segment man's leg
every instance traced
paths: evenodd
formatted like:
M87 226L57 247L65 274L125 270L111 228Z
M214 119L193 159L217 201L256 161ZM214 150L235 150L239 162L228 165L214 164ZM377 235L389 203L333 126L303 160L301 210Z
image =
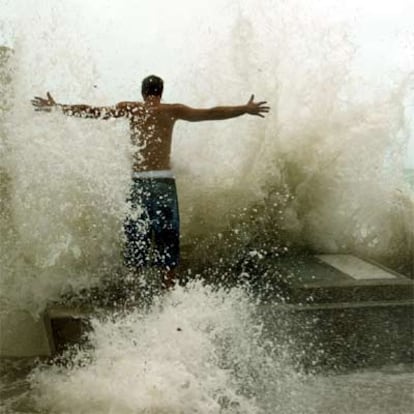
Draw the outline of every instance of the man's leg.
M176 283L176 272L175 270L179 262L179 233L174 229L165 229L155 234L155 240L156 252L155 257L157 264L162 270L162 284L164 288L169 289L174 287Z
M176 283L175 274L175 269L167 269L164 274L163 279L164 279L162 283L163 287L166 289L173 289Z
M155 257L157 265L164 269L162 282L164 287L168 289L174 287L176 278L175 269L178 265L179 259L179 220L178 203L175 183L175 179L158 179L155 185L156 189L154 208L154 213L152 222L154 234L154 240L156 253Z
M148 185L146 180L134 178L130 195L127 201L130 203L130 210L124 222L124 226L125 242L123 252L125 266L129 268L131 275L137 276L142 269L150 263L151 239L151 234L150 221L148 213L148 204L151 196Z

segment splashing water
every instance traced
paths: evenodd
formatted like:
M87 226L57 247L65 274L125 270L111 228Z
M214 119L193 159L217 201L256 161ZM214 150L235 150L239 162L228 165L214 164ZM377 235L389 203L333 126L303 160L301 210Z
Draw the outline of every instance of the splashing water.
M212 1L205 3L177 1L170 7L126 0L116 6L110 1L25 2L18 15L6 12L23 3L0 0L6 16L2 27L11 33L13 52L1 63L0 172L0 250L0 312L18 308L40 314L49 301L59 300L63 294L101 285L104 278L122 274L121 240L130 173L131 153L127 125L121 121L90 121L33 112L28 100L49 90L58 102L104 105L139 98L140 79L153 72L166 79L165 100L199 106L244 103L253 91L258 99L268 99L273 111L265 120L249 118L198 125L177 124L174 139L173 162L178 184L182 224L182 243L191 266L205 269L230 267L249 251L264 254L288 247L323 252L351 252L374 259L408 273L414 260L414 194L404 178L404 161L412 134L413 70L413 33L411 25L393 21L405 15L405 2L396 2L389 21L366 6L327 0L309 3L303 0L275 1ZM136 311L104 321L96 320L90 338L91 349L74 352L70 367L55 365L38 369L31 378L39 409L51 412L270 413L333 412L330 408L381 413L378 406L350 406L323 379L314 383L289 367L287 352L273 337L268 344L261 341L261 326L249 296L239 290L213 291L196 284L175 291L148 311ZM377 23L386 33L381 40L369 33ZM333 404L321 405L328 388ZM385 396L366 391L380 402Z
M122 315L112 315L109 319L93 321L93 330L89 335L89 347L68 352L66 364L40 366L30 374L31 395L26 397L25 405L32 408L28 412L93 414L164 413L241 413L327 414L332 412L386 414L392 411L409 414L413 401L411 391L414 377L402 367L388 368L383 372L371 371L328 377L304 375L291 367L288 348L273 338L264 336L263 318L258 315L256 304L247 293L239 289L226 290L204 287L199 283L192 283L185 289L179 288L160 299L146 312L135 310Z
M282 346L277 352L274 344L262 339L262 325L255 316L255 309L247 295L240 290L214 291L196 282L185 289L179 287L145 313L137 311L105 321L93 321L94 329L90 336L91 350L79 351L72 360L69 367L55 366L44 368L34 374L33 381L40 396L39 405L53 412L82 413L150 413L255 413L277 411L287 402L300 384L299 374L281 364L283 353ZM279 355L280 362L272 356Z
M36 5L39 15L23 14L18 18L30 29L30 35L23 31L15 32L14 55L10 60L11 90L11 109L3 114L2 174L7 178L7 214L2 213L5 238L2 238L2 291L7 291L9 306L18 303L36 312L44 307L45 301L59 298L60 294L99 284L103 276L119 272L122 226L129 181L131 151L126 123L72 119L56 114L35 114L29 104L30 97L49 89L59 102L105 104L127 99L139 99L137 73L158 72L166 78L165 98L201 106L244 101L252 90L269 101L273 111L265 121L250 118L200 125L176 125L173 160L178 182L182 222L182 242L196 262L208 246L220 252L220 244L208 242L218 234L242 229L232 243L241 252L248 241L262 237L258 247L269 250L271 245L297 246L322 252L353 252L407 271L411 266L413 247L413 192L404 182L403 160L411 132L409 120L412 82L409 71L411 55L407 54L407 62L384 68L365 68L367 56L357 48L367 11L344 9L342 18L336 2L327 2L327 10L298 0L289 3L270 1L258 9L248 0L236 6L231 1L209 8L189 8L186 15L176 15L172 9L161 15L149 6L133 13L144 13L150 19L157 14L164 32L153 32L146 22L136 33L126 24L124 33L116 35L115 24L91 5L72 9L69 5ZM183 56L180 71L170 58L168 49L156 59L147 53L163 41L173 47L196 51ZM97 15L107 32L84 30ZM112 51L114 40L124 35L125 51ZM125 8L111 9L115 20L125 15ZM187 22L186 30L177 28L179 16ZM130 63L114 71L114 62L123 63L128 58ZM197 26L191 38L184 31ZM197 19L186 19L197 11ZM392 32L396 42L401 34ZM69 24L77 28L68 32ZM136 53L136 42L142 47ZM214 21L215 33L210 30Z

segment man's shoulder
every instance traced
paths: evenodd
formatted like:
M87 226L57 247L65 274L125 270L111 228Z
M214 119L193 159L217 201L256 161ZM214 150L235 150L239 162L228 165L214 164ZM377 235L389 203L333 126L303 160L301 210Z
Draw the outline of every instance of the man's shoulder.
M161 110L172 115L172 116L177 115L178 115L184 110L187 108L186 106L180 103L162 103L159 107Z
M167 109L172 109L183 105L176 103L164 103L164 102L160 104L160 108Z
M116 106L119 108L126 109L130 109L138 107L142 107L143 103L142 102L134 101L121 101L123 102L119 102Z

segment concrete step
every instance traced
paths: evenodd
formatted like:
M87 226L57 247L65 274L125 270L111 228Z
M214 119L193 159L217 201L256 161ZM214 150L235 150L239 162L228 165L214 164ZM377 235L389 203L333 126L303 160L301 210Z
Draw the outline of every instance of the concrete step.
M315 371L328 370L345 371L350 369L383 366L388 364L409 363L414 363L414 300L403 300L399 301L380 301L345 303L334 303L303 305L290 305L268 306L262 309L263 317L266 321L268 335L277 337L277 343L284 345L289 349L288 353L292 358L292 363L300 368Z
M44 319L51 336L52 350L51 348L52 354L61 353L70 346L75 345L80 345L86 341L85 335L91 330L90 318L96 314L97 310L90 307L72 307L56 304L55 305L49 306L45 313Z
M388 363L414 362L414 289L412 280L375 264L350 255L319 255L311 256L278 258L265 264L270 277L258 277L255 282L258 292L262 290L265 299L259 309L265 322L267 334L281 344L286 343L295 363L308 367L343 369L347 367L363 367ZM90 317L110 313L112 309L99 309L89 306L66 306L54 304L45 311L44 317L36 320L24 311L10 315L4 314L0 320L2 332L0 344L1 356L27 356L50 355L62 352L68 345L82 343L90 327ZM281 304L279 290L275 289L275 295L267 288L280 283L288 292L288 300Z
M372 262L350 255L319 255L279 259L276 268L288 287L289 293L287 303L275 306L269 303L262 312L270 333L280 334L279 343L286 343L294 359L294 363L313 370L322 369L342 370L372 366L379 366L390 363L414 363L414 281Z
M3 309L0 313L0 357L16 358L17 357L46 357L52 355L53 341L51 333L47 328L43 317L36 317L30 313L24 310L7 310Z
M406 300L414 299L414 281L372 262L350 255L318 255L297 258L293 261L289 258L280 261L277 266L283 274L289 287L289 303L339 303Z

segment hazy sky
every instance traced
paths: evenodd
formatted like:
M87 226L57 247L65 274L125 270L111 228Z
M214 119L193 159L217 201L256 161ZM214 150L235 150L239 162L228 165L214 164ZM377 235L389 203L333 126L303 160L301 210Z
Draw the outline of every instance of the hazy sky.
M340 25L348 25L358 50L356 61L359 69L365 77L371 77L373 82L381 82L379 74L391 70L407 73L414 70L414 0L319 0L309 2L297 0L282 2L274 0L250 1L212 0L208 1L182 0L173 1L120 0L116 2L107 0L67 0L63 2L52 0L0 0L0 43L15 47L16 37L52 38L54 34L61 39L67 35L68 52L77 60L76 48L80 48L77 56L84 55L87 49L91 59L98 68L107 96L116 98L125 79L138 79L149 72L165 75L173 82L179 77L184 65L191 66L194 61L201 62L190 76L195 76L209 60L209 56L203 55L203 48L207 49L210 44L224 42L224 33L230 32L232 19L241 13L251 18L254 26L256 16L276 13L284 3L303 19L309 14ZM50 53L54 53L56 60L64 61L66 57L65 42L60 42L57 53L49 39ZM406 162L414 168L414 138L411 138ZM183 93L176 97L173 90L167 99L179 99ZM413 101L414 91L407 100ZM262 28L254 27L259 33ZM148 48L148 38L152 42Z

